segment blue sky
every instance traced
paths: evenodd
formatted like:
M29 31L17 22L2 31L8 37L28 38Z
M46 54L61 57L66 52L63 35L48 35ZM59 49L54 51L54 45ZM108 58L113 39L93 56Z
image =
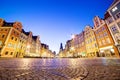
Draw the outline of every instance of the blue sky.
M86 25L90 25L93 26L93 20L94 16L98 15L99 16L102 18L103 18L104 14L107 9L111 4L114 1L112 0L1 0L0 9L0 18L2 18L9 22L20 21L23 25L23 29L24 27L25 31L32 31L34 35L40 35L40 38L41 42L48 44L51 50L59 52L60 43L62 42L64 46L66 42L66 41L70 39L71 39L71 34L76 34L80 33L83 30Z

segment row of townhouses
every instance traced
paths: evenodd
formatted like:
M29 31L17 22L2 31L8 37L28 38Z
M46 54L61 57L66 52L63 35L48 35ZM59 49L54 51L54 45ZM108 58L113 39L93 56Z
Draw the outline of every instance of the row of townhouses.
M23 28L22 24L19 22L6 22L5 20L1 19L0 20L0 57L41 57L46 51L46 56L43 57L51 57L47 55L55 56L51 53L53 52L49 50L49 46L47 44L48 48L44 47L45 46L47 45L42 43L41 44L40 37L38 36L33 36L32 32L31 31L29 32L25 32L25 30ZM44 53L43 51L44 48Z
M102 19L98 16L95 16L93 20L94 26L95 27L88 26L90 25L86 26L85 26L84 30L81 33L74 35L72 39L67 41L65 46L65 50L64 48L62 55L61 53L61 57L116 57L120 56L120 0L114 0L114 2L112 4L109 8L104 15L104 19Z

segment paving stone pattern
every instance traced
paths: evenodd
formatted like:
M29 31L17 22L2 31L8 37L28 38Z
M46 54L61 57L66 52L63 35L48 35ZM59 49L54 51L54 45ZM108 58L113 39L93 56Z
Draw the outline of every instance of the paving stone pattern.
M100 60L102 59L92 59L94 60L86 59L25 59L19 58L21 59L0 59L0 80L120 80L120 68L119 59L115 60L117 59L112 60L112 59L107 60L106 63L102 64L104 63Z

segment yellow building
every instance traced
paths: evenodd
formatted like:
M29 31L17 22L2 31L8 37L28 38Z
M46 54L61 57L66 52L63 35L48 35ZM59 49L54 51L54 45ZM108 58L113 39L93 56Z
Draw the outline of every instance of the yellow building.
M99 52L97 43L96 38L94 32L94 31L91 26L86 26L84 30L85 37L85 41L86 49L87 57L95 57L99 56L98 53Z
M67 57L72 57L73 55L71 51L72 44L72 40L68 40L66 43L64 51L64 56Z
M40 57L40 48L41 44L40 43L39 36L33 36L32 32L30 31L31 32L26 32L24 33L28 36L26 40L27 40L26 47L26 51L25 56L30 57Z
M50 49L49 51L49 46L47 44L41 43L41 49L40 50L41 54L40 52L40 57L47 57L45 58L55 57L55 53L54 55Z
M20 54L18 46L19 40L20 35L22 31L22 24L19 22L9 23L5 21L2 19L0 19L1 22L0 23L1 24L0 29L0 56L3 57L19 57L20 55L18 54Z
M18 46L18 47L20 54L19 55L20 57L24 57L26 52L27 46L26 48L27 44L27 39L28 37L25 33L24 29L22 29L22 33L20 35Z
M97 16L96 16L93 21L94 21L94 28L97 41L99 49L99 55L103 57L118 56L118 51L115 45L113 44L115 44L109 30L107 25L106 25L105 21L101 19Z

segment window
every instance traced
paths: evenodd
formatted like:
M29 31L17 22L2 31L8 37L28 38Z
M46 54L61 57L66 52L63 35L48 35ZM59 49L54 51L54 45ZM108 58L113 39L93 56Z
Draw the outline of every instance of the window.
M116 19L119 19L120 17L120 12L115 15Z
M114 12L119 8L116 7L115 6L112 10L112 12Z
M118 24L118 25L120 29L120 21Z
M118 31L115 25L111 27L111 32L112 30L113 34L118 33Z
M95 47L97 47L97 44L95 42Z
M5 55L8 55L8 51L7 52L6 50Z
M7 29L4 30L7 31Z
M13 52L11 52L10 55L13 55Z
M106 44L105 40L102 40L102 43L105 44Z
M107 32L104 32L104 36L107 36Z
M14 30L14 35L16 33Z
M11 37L12 41L14 38L15 37Z
M104 28L106 27L102 27L102 30L106 29Z
M107 43L111 43L110 39L108 37L106 40Z
M19 28L16 29L19 30Z
M12 44L10 43L8 43L8 47L12 47Z
M113 21L112 17L108 17L110 18L107 18L107 23L109 24L113 22Z
M17 38L14 40L17 41Z
M100 47L102 44L100 40L99 43Z
M0 41L0 47L2 45L2 41Z
M4 36L6 35L2 35L2 38L6 37Z

